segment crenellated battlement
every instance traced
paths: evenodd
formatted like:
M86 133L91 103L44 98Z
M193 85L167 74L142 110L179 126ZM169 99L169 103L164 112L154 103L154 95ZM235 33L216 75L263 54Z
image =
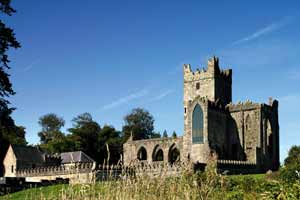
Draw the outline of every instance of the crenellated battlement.
M239 101L237 104L233 104L231 101L228 105L227 103L226 107L227 109L232 112L236 111L245 110L251 110L258 109L260 108L262 104L251 102L253 101L247 100L244 102Z
M184 80L187 81L196 81L202 79L210 78L215 77L221 77L231 82L232 78L232 71L231 69L221 70L219 66L219 58L215 57L212 58L208 60L207 68L198 69L198 67L194 72L192 69L190 64L185 64L183 65L184 73Z
M47 166L43 167L31 168L17 169L16 172L17 176L20 177L26 177L45 176L50 176L61 175L79 173L83 173L90 172L95 168L95 164L93 163L76 163L72 164L64 164L56 166Z

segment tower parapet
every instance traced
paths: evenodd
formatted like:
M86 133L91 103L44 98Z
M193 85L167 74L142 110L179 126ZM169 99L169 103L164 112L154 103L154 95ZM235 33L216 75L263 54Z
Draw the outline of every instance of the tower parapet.
M207 68L199 69L192 71L190 64L184 64L183 69L184 67L184 100L185 102L194 98L197 96L206 97L211 101L217 101L218 99L225 104L230 103L232 98L232 86L231 88L232 80L232 70L230 69L224 70L220 69L219 60L216 56L208 60Z

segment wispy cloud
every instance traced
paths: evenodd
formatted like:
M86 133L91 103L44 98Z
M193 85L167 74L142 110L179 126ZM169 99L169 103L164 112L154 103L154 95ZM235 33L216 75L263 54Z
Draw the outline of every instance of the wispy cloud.
M282 19L278 21L268 25L267 26L263 28L258 30L252 34L233 43L232 46L240 44L251 41L252 40L256 39L264 35L275 31L281 28L282 28L290 23L291 23L294 18L295 17L289 16L287 16Z
M23 68L22 72L27 72L31 70L36 64L37 63L41 60L39 59L37 59L35 60L25 67Z
M292 80L300 80L300 71L294 69L294 70L289 71L288 74L288 78Z
M173 90L168 90L166 91L165 91L157 96L151 99L151 101L158 101L173 93L175 91Z
M146 96L149 92L149 90L148 89L144 89L142 90L141 90L137 92L136 92L124 97L122 97L111 103L103 106L102 109L106 110L108 109L112 109L119 106L127 103L133 100Z

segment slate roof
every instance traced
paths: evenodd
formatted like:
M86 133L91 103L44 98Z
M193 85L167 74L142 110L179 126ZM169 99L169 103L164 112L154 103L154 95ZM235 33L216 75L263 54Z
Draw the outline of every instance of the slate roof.
M62 160L61 162L62 164L71 163L73 162L74 163L80 162L85 163L91 163L96 162L86 154L84 152L80 151L76 151L74 152L65 152L60 154L60 156Z
M15 155L17 160L22 161L33 163L43 163L44 161L44 153L40 151L40 150L35 147L26 146L16 145L11 145L13 151Z

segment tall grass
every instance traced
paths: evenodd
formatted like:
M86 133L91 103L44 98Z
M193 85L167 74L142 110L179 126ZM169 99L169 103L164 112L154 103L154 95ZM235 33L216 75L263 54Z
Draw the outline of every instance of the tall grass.
M278 180L266 178L267 177L262 175L232 176L224 176L217 173L215 161L211 161L207 165L205 172L194 173L189 164L181 166L181 171L175 176L169 176L167 169L162 167L161 173L155 176L153 176L145 170L145 173L132 174L130 175L123 173L123 178L115 179L112 177L106 181L98 182L93 184L63 185L58 185L49 187L32 189L3 197L2 199L39 200L44 200L48 199L55 200L86 200L90 199L107 200L155 200L159 199L168 200L205 200L210 199L215 200L222 199L300 199L300 185L298 182L291 184L284 184Z

